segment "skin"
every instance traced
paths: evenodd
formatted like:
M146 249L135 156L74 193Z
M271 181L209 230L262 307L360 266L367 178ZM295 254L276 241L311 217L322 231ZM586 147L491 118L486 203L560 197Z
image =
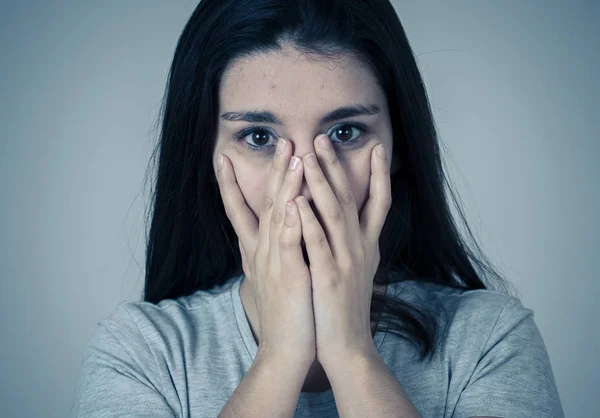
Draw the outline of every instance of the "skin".
M273 158L278 138L284 138L292 144L292 154L300 158L312 152L316 153L314 138L320 134L328 134L335 152L347 177L360 215L369 195L371 164L371 152L377 144L385 145L388 164L392 173L397 166L393 151L392 128L385 93L378 85L374 76L354 55L349 54L335 62L323 60L309 59L289 46L282 51L246 58L233 62L224 73L219 93L220 101L219 115L229 112L254 111L270 111L281 120L282 124L229 121L220 117L213 161L215 173L217 169L217 157L221 152L230 159L241 191L249 207L258 220L260 214L261 200L265 193L269 177L270 163ZM381 111L373 115L363 115L346 118L320 125L319 121L323 115L337 108L356 104L377 105ZM324 391L332 388L322 367L316 359L308 373L302 391ZM255 338L259 335L258 313L253 303L252 288L243 280L240 292L246 314ZM299 191L308 201L318 220L322 220L305 179ZM369 131L363 132L347 124L355 122L363 124ZM238 133L254 126L258 131L249 132L241 139L237 139ZM247 149L249 145L265 145L264 150L254 151ZM343 141L359 138L353 147L344 146Z

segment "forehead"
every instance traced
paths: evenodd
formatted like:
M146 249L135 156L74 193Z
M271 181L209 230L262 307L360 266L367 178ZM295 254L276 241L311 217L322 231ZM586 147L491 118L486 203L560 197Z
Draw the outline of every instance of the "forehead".
M311 57L309 58L292 49L246 57L232 62L225 71L220 88L220 96L221 110L240 110L246 108L267 108L271 109L286 108L301 112L301 107L310 104L312 109L322 107L326 109L350 103L374 103L382 101L383 94L372 72L353 54L346 54L334 60Z

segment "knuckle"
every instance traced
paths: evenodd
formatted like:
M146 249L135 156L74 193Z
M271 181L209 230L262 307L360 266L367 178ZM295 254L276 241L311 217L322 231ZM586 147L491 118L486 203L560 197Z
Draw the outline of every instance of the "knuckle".
M338 274L330 274L327 279L322 282L327 286L328 290L335 290L340 286L341 282L341 281Z
M280 235L279 244L280 248L284 249L288 249L294 247L295 243L295 240L288 234L283 233Z
M279 208L274 208L274 209L271 216L271 223L274 225L279 225L282 223L283 219L283 211Z
M343 219L343 213L339 205L334 205L336 206L332 206L330 210L330 217L333 221L338 222Z
M274 203L273 199L272 199L268 196L264 195L261 201L261 210L264 212L268 211L273 207Z
M365 254L366 256L364 249L361 247L356 251L355 256L356 260L363 261L365 258Z
M329 162L328 163L329 165L334 166L339 164L339 160L336 154L334 152L333 155L331 157Z
M329 185L329 184L325 176L321 173L320 175L316 176L314 177L316 177L315 181L320 185Z
M296 226L296 222L293 216L293 214L288 216L287 214L286 214L284 222L286 229L294 229Z
M265 260L268 256L269 255L268 251L263 250L260 248L258 249L257 249L253 257L251 257L252 265L260 265L262 264L262 260Z
M351 207L355 205L355 201L354 196L351 189L347 189L339 195L338 199L342 205Z
M325 247L325 246L328 242L326 235L322 233L320 233L315 236L314 241L318 247Z

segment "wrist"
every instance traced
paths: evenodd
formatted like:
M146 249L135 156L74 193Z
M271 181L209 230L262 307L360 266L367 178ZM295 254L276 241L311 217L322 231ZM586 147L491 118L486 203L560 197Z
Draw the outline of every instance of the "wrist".
M373 341L368 344L355 347L348 347L322 350L318 352L318 360L326 372L328 371L335 372L336 369L340 367L345 368L351 367L355 365L359 366L372 361L380 360L381 358Z
M276 351L259 347L255 360L255 362L265 363L269 367L289 370L292 372L307 373L316 357L303 354L291 354L281 351L283 350Z

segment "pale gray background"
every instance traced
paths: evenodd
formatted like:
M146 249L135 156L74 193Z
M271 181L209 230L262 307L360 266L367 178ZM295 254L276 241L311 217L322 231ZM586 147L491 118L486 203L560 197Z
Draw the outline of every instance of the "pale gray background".
M2 1L0 8L0 202L0 299L1 343L0 403L3 417L67 417L84 351L98 321L111 313L122 299L138 299L143 283L144 249L143 213L148 194L142 183L156 132L154 125L177 38L197 1L45 1ZM441 138L446 147L446 163L464 201L469 219L485 250L520 291L525 306L532 308L548 349L565 412L569 417L598 417L600 377L599 284L598 277L600 199L598 193L600 142L599 24L600 8L597 1L419 1L394 2L423 70Z

